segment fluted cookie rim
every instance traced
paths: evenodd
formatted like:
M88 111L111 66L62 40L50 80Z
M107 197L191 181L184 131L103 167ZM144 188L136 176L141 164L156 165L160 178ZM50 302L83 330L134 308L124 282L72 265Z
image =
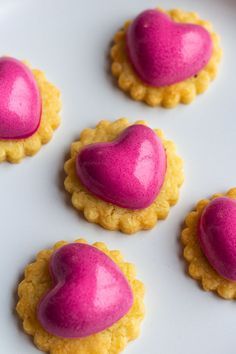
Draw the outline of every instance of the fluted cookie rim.
M40 150L42 146L50 141L53 135L54 130L56 130L60 124L60 117L59 113L61 109L61 105L60 92L52 83L48 81L45 75L42 70L36 69L32 69L28 63L24 62L29 68L31 70L39 89L42 101L42 110L40 122L39 126L33 135L23 139L5 140L0 140L0 162L6 161L12 163L17 163L21 162L24 157L29 156L33 156Z
M165 219L169 212L170 207L177 203L179 196L179 190L184 180L182 159L176 153L174 143L165 139L162 131L158 129L153 129L162 141L167 155L167 169L164 182L159 194L153 203L147 208L139 210L129 210L104 201L93 195L84 187L77 176L75 168L75 159L79 151L85 146L93 143L111 141L117 138L124 129L133 124L142 124L147 125L146 121L138 121L135 123L130 123L126 118L121 118L113 122L105 120L100 121L94 129L86 129L81 132L80 139L71 144L71 152L70 157L65 163L64 168L67 175L64 184L66 189L71 195L71 200L74 207L79 211L83 213L85 218L90 222L98 224L104 228L112 231L117 230L127 234L132 234L141 230L147 230L153 228L159 219Z
M73 354L78 352L82 354L91 354L95 352L98 354L117 354L121 352L130 341L135 339L139 336L140 326L145 314L144 299L144 295L145 291L143 283L136 278L136 267L131 263L125 262L120 251L116 250L109 250L105 244L101 242L92 243L92 245L103 252L115 262L124 274L128 281L132 289L134 297L134 302L132 307L126 315L116 323L107 329L99 333L84 338L76 339L67 339L54 336L46 332L37 320L36 309L40 299L50 288L51 284L51 278L49 270L49 260L54 251L63 246L70 243L65 241L59 241L50 249L46 249L39 252L34 262L26 266L23 280L18 287L18 293L19 299L16 308L17 313L23 322L23 328L25 332L33 337L35 345L41 350L53 354ZM73 242L84 243L88 243L83 239L78 239Z
M117 80L119 88L131 96L135 101L142 101L152 107L159 106L166 108L175 108L179 103L190 104L196 97L196 96L206 91L209 86L211 81L214 80L217 75L218 68L222 55L222 50L220 46L220 40L218 35L213 31L211 22L202 20L196 12L189 12L179 9L173 9L168 11L158 8L156 8L170 16L172 20L181 23L189 23L203 26L210 33L213 43L213 51L212 56L208 64L195 76L176 84L160 88L151 86L143 82L138 76L133 68L131 63L127 55L125 39L127 30L132 21L127 21L121 29L114 36L114 42L110 50L111 64L111 70L112 74Z
M197 236L198 224L203 211L210 202L215 199L224 196L229 198L236 199L236 188L232 188L224 194L218 193L207 199L200 200L196 205L193 211L192 211L186 216L184 228L181 233L181 241L183 248L183 256L187 264L187 272L191 277L199 282L205 291L211 291L216 293L222 298L231 300L236 299L236 282L231 281L224 278L216 272L216 270L212 267L203 253L200 247Z

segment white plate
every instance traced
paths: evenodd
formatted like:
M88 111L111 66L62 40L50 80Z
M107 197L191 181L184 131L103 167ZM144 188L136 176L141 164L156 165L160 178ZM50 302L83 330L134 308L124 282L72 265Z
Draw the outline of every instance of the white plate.
M236 34L236 0L161 1L143 0L130 1L124 0L76 1L44 0L38 1L0 0L0 53L6 53L30 61L33 66L44 70L50 80L61 89L63 102L62 123L51 142L34 157L25 159L20 165L1 164L0 183L1 238L0 259L0 354L32 354L38 352L27 335L23 332L14 312L17 284L27 263L33 260L35 253L61 239L70 240L82 236L92 242L96 240L104 241L112 248L119 248L128 260L136 264L139 278L146 284L146 305L147 311L140 338L127 346L126 353L145 354L212 354L235 354L235 330L236 326L235 303L223 300L201 290L197 283L185 274L185 265L182 259L179 238L181 226L185 216L198 200L236 185L236 166L235 162L236 144L236 102L235 98L236 52L235 40ZM184 157L186 179L179 202L171 211L167 220L159 223L152 231L139 233L131 238L117 232L109 232L87 222L77 214L68 202L68 197L63 189L63 164L71 143L85 127L93 127L102 117L113 120L121 116L125 116L133 120L146 119L152 127L159 127L163 129L167 137L175 141L179 152ZM212 21L215 29L221 35L224 56L218 77L206 93L189 106L180 106L174 110L154 109L130 99L113 85L107 58L109 44L113 35L123 22L143 10L158 6L169 8L180 7L184 9L198 11L202 17Z

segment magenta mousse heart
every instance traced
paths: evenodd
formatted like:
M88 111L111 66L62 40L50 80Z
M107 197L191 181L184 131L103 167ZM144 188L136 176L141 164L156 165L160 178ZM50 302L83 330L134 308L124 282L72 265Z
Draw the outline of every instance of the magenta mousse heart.
M210 202L204 210L200 219L198 237L202 250L212 267L223 277L236 282L236 201L227 197L219 197Z
M167 86L182 81L195 75L208 64L212 54L213 46L211 37L208 31L203 27L198 25L177 23L172 21L169 16L157 10L146 10L136 17L129 27L127 33L127 48L130 60L139 77L146 83L155 87Z
M76 168L77 174L83 185L93 194L104 200L124 208L133 209L142 209L147 207L154 201L160 190L164 181L166 170L166 156L164 148L161 141L153 130L146 126L142 125L133 125L124 130L117 140L112 142L91 144L83 149L78 155L76 161Z
M39 125L41 116L41 99L38 87L33 75L26 65L16 59L8 57L2 57L0 60L0 139L4 140L5 139L12 140L30 137L37 129Z
M133 302L133 294L128 282L119 268L107 255L96 248L87 244L73 243L64 246L57 250L52 256L50 262L50 270L53 281L53 287L41 300L38 307L38 320L46 331L56 336L67 338L79 338L91 335L101 331L111 326L126 314L132 306Z

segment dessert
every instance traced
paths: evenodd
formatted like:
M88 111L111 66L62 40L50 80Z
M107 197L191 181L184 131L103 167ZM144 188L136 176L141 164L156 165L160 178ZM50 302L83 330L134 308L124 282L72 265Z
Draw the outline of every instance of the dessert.
M41 145L46 143L51 139L53 132L58 126L60 122L59 114L60 108L60 94L57 88L48 82L46 78L42 72L34 69L32 70L24 63L14 58L8 57L1 57L0 60L0 161L8 161L14 163L20 162L23 157L33 155L40 149Z
M117 32L114 38L114 44L111 49L112 68L112 73L118 80L119 87L124 91L129 93L133 99L143 101L152 106L162 105L167 108L175 107L180 102L186 104L192 102L196 95L205 91L209 85L210 81L215 78L222 52L219 43L219 38L213 31L210 23L206 21L201 20L196 13L185 12L179 9L167 11L159 9L147 10L138 15L133 21L128 21L121 30Z
M124 262L120 251L109 251L104 243L96 243L91 246L83 240L78 240L72 243L58 242L52 249L40 251L35 262L28 265L25 270L25 276L18 288L19 300L17 306L17 311L23 322L23 326L26 333L34 337L34 342L40 350L55 354L73 354L77 352L87 354L98 353L120 353L129 341L135 339L139 334L140 325L144 315L144 285L135 278L135 268L132 264Z
M176 154L174 144L165 140L160 130L153 130L140 121L132 125L125 119L120 119L112 123L108 121L101 121L95 129L85 129L81 134L80 139L71 145L71 157L65 164L65 171L67 175L65 182L65 188L72 196L72 203L75 208L83 212L86 219L110 230L118 230L130 234L143 229L150 229L156 224L157 220L166 218L170 207L178 201L179 189L183 181L183 174L182 161Z
M163 184L166 171L166 154L162 143L153 130L144 125L132 125L123 131L115 141L102 143L92 144L85 148L77 155L76 162L76 171L79 178L83 185L93 194L104 200L124 208L133 209L143 209L148 206L154 201L160 190Z
M195 210L188 215L186 219L186 226L182 232L181 240L184 246L184 257L189 264L188 270L191 277L200 281L204 289L208 291L216 291L222 297L226 299L236 299L236 187L224 194L216 194L209 200L203 200L198 203Z

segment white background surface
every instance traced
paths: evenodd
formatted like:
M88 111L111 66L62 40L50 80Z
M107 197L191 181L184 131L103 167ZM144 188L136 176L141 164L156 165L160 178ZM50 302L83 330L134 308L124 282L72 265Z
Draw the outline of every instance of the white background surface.
M182 251L179 241L180 229L185 216L198 200L236 185L235 151L236 147L236 101L235 97L236 27L236 0L163 1L125 0L114 1L108 0L64 1L56 0L28 1L0 0L0 52L30 61L33 66L44 70L48 78L61 89L63 102L62 123L51 142L34 157L25 159L20 165L0 164L0 212L1 222L0 275L1 286L0 297L0 354L33 354L38 352L28 336L24 334L14 312L16 301L16 287L26 264L33 260L36 253L62 239L71 241L80 235L92 242L100 240L105 242L112 248L119 248L124 254L126 259L136 264L139 278L146 284L146 305L147 311L140 338L127 346L125 353L130 354L235 354L236 304L231 301L226 301L201 290L197 283L185 274L185 264L180 255ZM138 233L134 236L126 236L117 232L108 232L97 226L86 222L70 205L69 198L63 188L63 164L71 142L77 138L82 129L94 126L102 117L113 120L121 116L126 116L132 121L146 118L152 127L159 127L163 129L167 137L175 141L180 155L184 158L186 180L181 192L179 203L172 209L168 218L151 231ZM180 106L173 110L149 107L144 104L135 102L123 94L114 84L109 72L108 49L112 36L125 20L134 17L138 12L158 5L167 8L180 7L184 9L198 11L202 17L212 21L217 32L221 34L224 53L219 75L208 91L189 106Z

